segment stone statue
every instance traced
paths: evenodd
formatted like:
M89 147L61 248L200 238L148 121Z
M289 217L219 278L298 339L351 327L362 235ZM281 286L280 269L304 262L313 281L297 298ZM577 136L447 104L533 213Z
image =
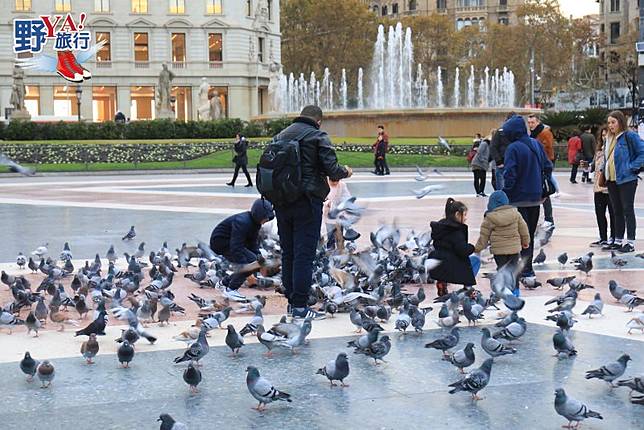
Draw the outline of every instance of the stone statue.
M162 64L162 70L159 75L157 90L157 96L156 105L158 118L174 118L174 114L172 110L171 99L171 83L175 76L172 72L168 70L167 64Z
M199 94L198 115L200 120L205 121L211 120L210 112L211 108L209 97L209 92L210 86L208 83L206 78L204 76L200 85L199 90Z
M26 89L24 83L24 70L15 64L12 76L13 77L12 92L10 98L10 103L14 108L10 116L14 119L30 119L30 115L25 106Z
M210 112L209 110L210 119L215 120L221 119L224 113L220 97L218 91L214 91L214 92L210 100Z
M269 111L272 113L277 113L281 111L280 94L280 85L282 72L281 71L281 65L275 62L269 66L270 77L269 75L268 95L270 102L270 106Z
M268 5L266 0L258 0L255 15L256 22L260 22L264 23L268 21L269 16L268 15Z

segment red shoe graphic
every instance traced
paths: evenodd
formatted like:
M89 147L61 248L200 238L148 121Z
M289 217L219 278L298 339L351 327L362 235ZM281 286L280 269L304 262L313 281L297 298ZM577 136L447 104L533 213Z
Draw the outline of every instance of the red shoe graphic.
M83 81L83 77L82 73L77 72L69 60L68 54L71 53L68 51L58 51L57 53L58 61L56 71L59 75L68 81L78 83Z
M70 51L66 51L69 62L75 72L81 74L85 80L91 79L92 75L90 71L86 69L78 63L74 54Z

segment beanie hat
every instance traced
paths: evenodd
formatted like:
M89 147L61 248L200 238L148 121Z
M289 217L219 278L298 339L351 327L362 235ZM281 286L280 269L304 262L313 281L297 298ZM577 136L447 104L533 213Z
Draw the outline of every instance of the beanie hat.
M487 208L488 212L492 211L496 209L501 206L507 205L509 204L509 200L505 192L501 190L497 190L492 193L489 198Z
M255 222L260 223L263 219L272 220L275 216L272 204L268 200L262 199L256 199L251 208L251 215Z

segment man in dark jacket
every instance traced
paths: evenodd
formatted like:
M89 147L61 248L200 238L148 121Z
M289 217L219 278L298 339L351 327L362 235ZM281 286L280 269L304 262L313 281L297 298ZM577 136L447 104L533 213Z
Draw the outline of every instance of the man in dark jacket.
M327 179L340 180L351 176L352 170L347 166L338 165L337 158L327 133L319 130L323 114L318 106L306 106L292 124L280 133L276 139L287 141L295 139L308 131L300 140L301 186L302 196L292 204L276 207L278 230L282 252L282 280L289 303L289 308L294 318L306 318L323 319L324 315L311 310L307 305L312 279L313 261L315 257L321 229L323 202L330 191Z
M553 167L542 146L537 140L529 137L525 121L523 117L515 115L504 123L503 128L505 134L512 142L505 152L504 177L504 191L508 197L511 204L517 207L528 227L530 238L530 246L522 250L521 254L525 261L522 277L535 277L532 267L532 263L534 247L534 237L540 214L540 206L543 201L542 177L544 173L550 176Z
M220 222L211 233L210 248L217 254L224 256L229 262L240 265L246 265L257 261L260 256L258 234L262 225L274 218L274 212L271 203L262 199L256 199L252 206L251 210L233 215ZM223 292L224 296L231 300L238 301L246 301L246 297L240 294L238 290L250 273L239 271L223 281L225 288Z
M503 179L505 150L506 151L511 142L503 132L503 128L500 128L493 133L489 149L490 161L494 161L495 165L495 190L502 190L504 187ZM506 116L506 120L515 115L515 112L511 112Z
M248 146L248 142L244 136L237 134L236 137L236 141L234 145L234 149L235 155L233 159L235 166L234 174L231 182L227 183L228 186L234 186L240 169L241 168L245 175L247 180L247 183L245 187L252 187L253 185L250 175L247 169L248 159L247 152Z
M585 165L583 169L582 178L582 182L593 183L589 176L590 172L590 168L588 167L593 160L596 150L596 140L595 136L591 132L591 126L586 126L583 132L580 137L582 142L582 148Z

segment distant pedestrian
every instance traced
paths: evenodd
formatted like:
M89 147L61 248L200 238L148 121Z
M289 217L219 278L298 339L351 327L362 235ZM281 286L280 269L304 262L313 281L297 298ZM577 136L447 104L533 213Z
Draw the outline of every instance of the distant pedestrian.
M577 184L576 179L580 163L583 159L582 141L579 136L580 134L578 130L574 130L573 134L568 140L568 163L570 164L571 168L570 182L573 184Z
M376 128L378 129L378 133L376 141L372 146L374 153L374 165L375 169L373 173L377 175L390 175L390 170L386 158L386 156L389 150L389 138L384 129L384 125L380 125Z
M235 154L233 158L233 162L235 166L234 174L231 182L227 183L228 186L235 186L235 182L237 178L240 167L245 174L247 181L246 187L252 187L253 185L250 175L247 169L248 159L247 152L248 146L248 142L243 135L237 134L236 137L236 141L234 145L234 150Z
M494 190L502 190L504 187L504 160L505 152L511 143L511 142L503 132L503 128L498 128L492 135L490 145L490 159L494 161L495 171ZM506 121L515 115L515 112L510 112L506 117Z
M583 132L580 137L582 144L583 159L581 164L582 166L582 183L585 182L590 184L593 182L590 178L590 163L593 161L597 145L597 141L595 137L591 132L591 127L586 125L583 129Z
M486 179L486 174L489 167L489 140L483 139L478 139L478 146L475 150L476 152L472 159L471 166L474 177L474 187L477 196L486 197L485 191Z
M591 243L590 247L602 247L608 249L612 248L615 241L615 217L608 193L608 189L604 186L600 185L599 181L595 180L593 185L594 193L594 202L595 212L599 233L599 240ZM600 133L600 138L597 144L594 159L590 167L596 172L602 172L605 164L605 141L607 130L604 126ZM608 234L608 223L606 217L607 208L609 213L610 229L610 237Z
M537 140L542 146L548 159L554 168L555 164L554 140L554 136L549 126L546 125L541 122L539 115L535 114L528 115L528 124L530 131L530 137ZM544 219L543 228L548 229L554 228L554 221L552 205L550 197L548 195L543 202L544 214Z

